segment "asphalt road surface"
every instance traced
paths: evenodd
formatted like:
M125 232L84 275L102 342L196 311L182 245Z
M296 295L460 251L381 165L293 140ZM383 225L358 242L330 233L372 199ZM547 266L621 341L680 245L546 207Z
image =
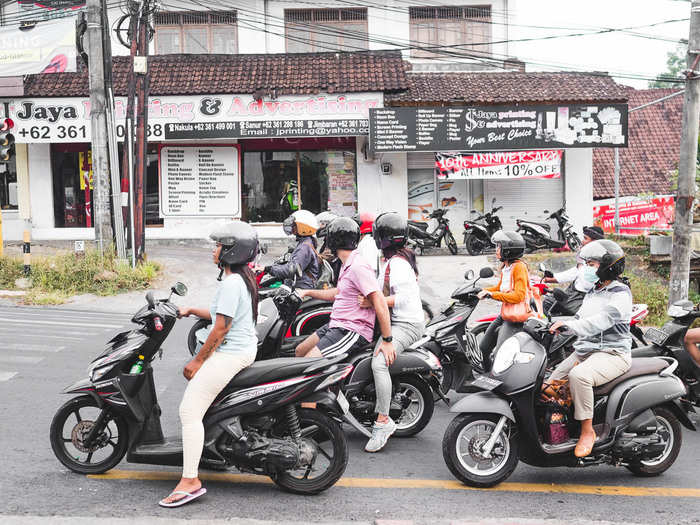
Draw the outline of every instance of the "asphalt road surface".
M390 440L384 452L372 455L363 452L365 438L351 429L347 430L351 450L349 466L339 484L319 496L303 497L283 493L265 478L229 473L203 473L209 493L200 501L176 510L159 508L157 501L169 493L179 475L178 469L122 463L104 477L85 477L66 470L53 456L49 442L49 425L55 410L69 398L59 391L84 376L88 363L102 350L104 343L129 322L129 315L64 309L0 307L0 454L3 473L0 477L0 522L40 523L29 516L125 518L140 518L146 523L155 518L206 519L246 518L284 522L370 522L375 519L412 520L416 523L480 522L539 523L549 519L570 523L576 520L596 520L643 523L700 523L700 435L685 431L683 448L675 465L660 478L634 478L625 468L597 467L582 469L539 469L520 464L506 485L487 490L469 490L454 479L442 460L441 437L451 418L447 407L440 403L429 426L415 438ZM179 321L166 343L162 361L154 361L159 401L163 410L163 425L166 435L179 435L177 408L186 383L180 372L187 359L185 337L191 321Z

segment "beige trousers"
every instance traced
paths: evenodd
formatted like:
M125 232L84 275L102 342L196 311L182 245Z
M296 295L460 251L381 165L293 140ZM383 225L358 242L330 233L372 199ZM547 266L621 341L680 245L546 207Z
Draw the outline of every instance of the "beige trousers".
M593 419L594 398L593 387L599 386L611 381L628 371L631 365L631 356L627 354L614 354L603 352L594 352L584 357L578 356L575 352L559 364L550 377L551 380L564 380L568 376L572 398L574 403L575 411L574 416L576 420Z
M183 450L183 478L198 478L198 468L203 449L204 439L203 417L213 401L221 391L236 374L253 363L255 358L255 352L230 353L215 351L203 364L187 385L179 410L182 428Z

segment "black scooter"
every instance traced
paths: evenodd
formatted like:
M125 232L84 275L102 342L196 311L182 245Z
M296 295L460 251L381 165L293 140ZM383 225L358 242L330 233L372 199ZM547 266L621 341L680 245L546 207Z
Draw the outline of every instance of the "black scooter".
M444 209L436 209L428 215L428 218L433 218L438 221L438 225L434 231L428 232L428 223L416 221L408 221L408 243L419 248L422 254L426 248L440 247L444 238L447 247L452 255L457 255L458 248L449 226L449 220L445 216L448 210ZM427 210L423 210L423 214L427 214Z
M468 253L473 256L480 255L487 251L491 251L495 250L495 245L491 242L491 238L494 233L502 229L502 224L500 218L495 214L503 208L501 207L495 207L490 211L480 215L474 219L468 219L464 221L464 241L465 247ZM471 210L471 214L478 214L477 210Z
M243 471L270 476L275 483L284 489L299 494L316 494L330 487L341 477L347 465L348 453L346 438L337 421L340 414L347 413L348 403L342 393L331 392L330 388L351 373L353 367L342 363L344 355L334 359L276 359L255 363L237 374L216 398L204 417L205 444L200 464L203 468L223 470L235 467ZM163 437L152 367L153 360L162 353L161 345L172 329L178 317L178 308L168 299L156 301L148 291L146 305L135 314L132 320L139 328L116 335L88 369L89 378L81 380L65 389L64 393L79 394L59 408L51 423L50 438L53 451L60 462L74 472L85 474L103 473L117 465L126 453L128 462L178 466L182 464L182 444L180 439ZM282 287L278 293L280 305L284 298L296 295L289 287ZM186 287L179 282L171 291L179 295L186 294ZM317 403L317 410L300 409L301 402ZM141 372L130 373L132 366L139 360L144 364Z
M685 334L696 319L700 318L700 312L698 306L687 300L682 300L674 303L668 310L668 314L671 319L660 328L648 328L644 334L646 339L652 345L639 347L632 350L632 357L666 356L677 360L679 364L676 372L688 389L687 399L697 407L700 407L700 368L688 353L684 345Z
M687 413L693 408L681 400L686 394L686 387L673 373L678 364L674 359L666 358L633 359L631 369L620 377L595 389L594 427L599 437L590 456L579 459L572 454L577 441L559 432L564 424L568 435L574 437L579 430L569 409L554 408L540 400L540 392L550 356L558 357L575 339L575 334L563 332L554 337L548 330L548 324L536 319L526 321L523 331L508 339L496 350L490 372L476 378L471 385L480 391L463 398L449 410L458 414L445 431L443 442L443 457L450 471L467 485L478 487L492 487L510 477L519 460L537 467L621 465L640 476L659 475L670 467L678 456L682 441L682 426L696 430ZM552 431L551 425L558 425L557 432ZM551 417L555 412L562 416L555 419Z
M562 248L568 244L569 249L575 252L581 247L582 243L571 222L564 208L562 208L548 215L548 219L552 219L556 220L558 227L558 238L553 237L551 231L551 225L545 222L537 222L524 219L517 219L516 223L518 227L517 232L522 235L526 243L526 251L531 252L542 249L555 249ZM547 209L543 213L550 213Z

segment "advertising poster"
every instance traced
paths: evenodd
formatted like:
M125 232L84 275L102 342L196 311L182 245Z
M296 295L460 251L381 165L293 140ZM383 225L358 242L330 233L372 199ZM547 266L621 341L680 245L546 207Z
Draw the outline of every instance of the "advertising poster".
M621 233L629 235L646 235L655 230L668 230L672 229L675 207L673 196L658 196L654 197L628 197L620 199L619 220ZM593 210L594 224L600 226L607 233L614 233L615 202L613 198L595 201Z
M327 157L328 161L327 174L329 183L328 202L328 210L340 216L351 216L357 211L357 193L354 156L342 151L327 151Z
M435 153L438 179L511 179L534 178L559 178L561 173L562 150L543 150L541 151L528 151L477 153L460 152L456 153Z
M41 74L71 72L76 72L75 20L71 18L38 23L34 27L21 30L17 27L0 29L0 77L23 76L29 74Z

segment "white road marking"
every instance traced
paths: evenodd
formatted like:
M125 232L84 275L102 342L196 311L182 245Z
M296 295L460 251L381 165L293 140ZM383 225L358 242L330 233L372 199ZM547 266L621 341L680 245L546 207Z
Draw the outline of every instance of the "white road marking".
M19 372L0 372L0 382L7 381L14 377Z
M55 353L59 352L65 348L65 346L59 346L42 344L30 343L4 344L0 343L0 352L7 350L9 350L14 352L19 351L27 351L50 352Z
M22 320L4 317L0 317L0 321L12 322L14 324L46 324L51 325L74 326L84 327L88 323L84 322L51 321L37 320ZM90 327L115 328L120 328L124 326L123 324L108 324L90 323Z
M38 363L44 359L44 357L21 356L15 355L6 356L0 355L0 362L8 363L23 364L34 364Z

